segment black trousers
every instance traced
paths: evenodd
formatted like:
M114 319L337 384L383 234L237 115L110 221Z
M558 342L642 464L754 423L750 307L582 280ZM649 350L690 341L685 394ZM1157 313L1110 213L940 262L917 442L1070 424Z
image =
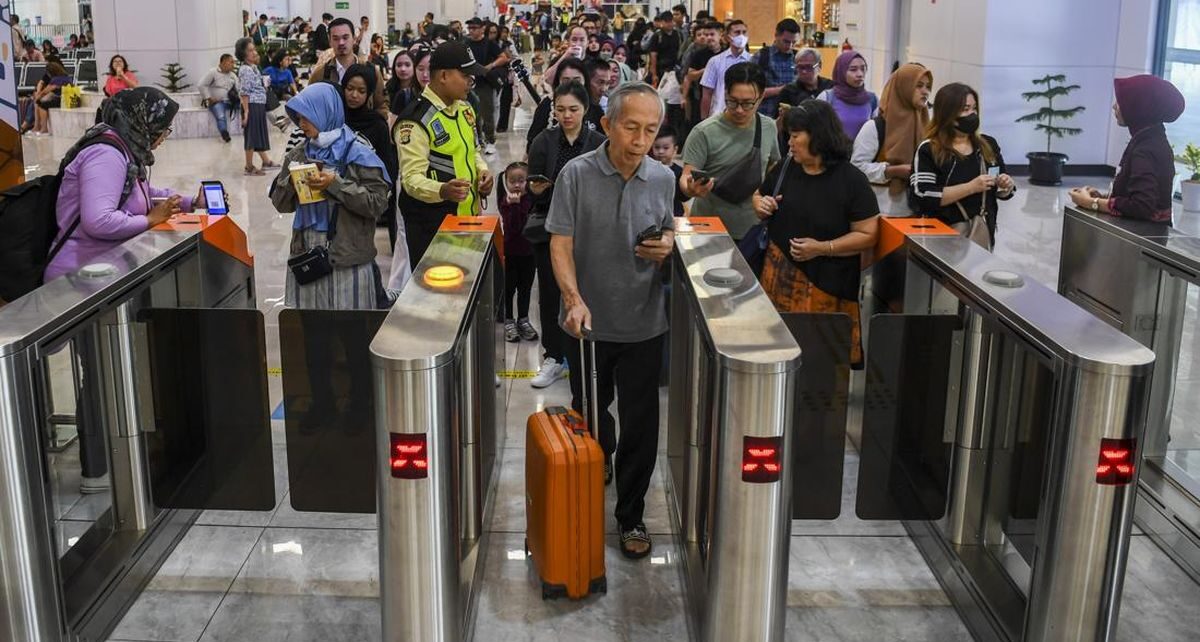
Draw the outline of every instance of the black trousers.
M505 318L509 320L527 318L529 314L532 287L537 270L535 260L532 255L520 256L507 255L505 259L505 285L504 302ZM513 303L514 293L517 300L515 315Z
M498 110L498 121L496 127L496 132L502 133L508 131L512 107L514 88L512 84L506 83L502 87L500 91Z
M554 276L551 260L549 243L533 243L537 282L539 289L539 315L541 326L541 340L543 348L543 358L553 358L559 363L563 363L566 349L570 339L560 327L558 321L561 297L561 293Z
M658 383L666 334L648 340L634 343L596 342L597 391L599 398L600 442L605 454L615 454L614 468L617 491L615 516L623 531L642 523L645 506L645 496L650 484L657 457L659 429L659 400ZM582 387L590 375L582 366L578 340L574 340L567 356L571 371L572 407L582 412ZM609 409L616 393L617 409L621 427L619 439L616 434L616 423Z
M101 417L102 411L99 407L100 392L98 379L100 375L99 356L96 333L89 331L80 334L72 341L72 351L80 377L76 382L76 424L81 472L82 477L95 478L108 474L108 440Z
M434 238L441 223L444 219L444 215L431 215L422 213L412 214L401 212L404 219L406 235L406 242L409 252L410 266L415 269Z

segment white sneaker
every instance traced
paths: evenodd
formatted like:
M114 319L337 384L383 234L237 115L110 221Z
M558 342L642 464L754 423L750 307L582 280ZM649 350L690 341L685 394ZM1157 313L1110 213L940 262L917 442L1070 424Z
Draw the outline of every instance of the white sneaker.
M485 154L490 156L496 154L497 152L495 145L491 143L485 145L484 150Z
M566 376L565 367L552 358L546 358L541 365L537 373L531 380L531 386L535 388L545 388L551 385L556 381Z

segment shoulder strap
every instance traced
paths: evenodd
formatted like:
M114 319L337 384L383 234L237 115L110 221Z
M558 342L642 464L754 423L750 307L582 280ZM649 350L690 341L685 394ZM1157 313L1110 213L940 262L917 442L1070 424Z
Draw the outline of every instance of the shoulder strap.
M68 165L75 160L84 149L101 144L113 146L122 152L127 158L130 154L124 142L118 138L101 134L86 141L76 149L68 151L67 156L61 161L59 170L55 178L55 184L60 187ZM48 265L62 249L81 223L83 213L80 213L60 236L47 254L44 265ZM118 206L124 203L132 191L134 178L127 172Z
M756 112L755 115L756 122L755 137L753 147L754 150L760 150L762 142L762 116Z
M786 172L790 166L791 158L790 152L785 158L778 177L777 177L772 196L777 197L781 194L781 188Z

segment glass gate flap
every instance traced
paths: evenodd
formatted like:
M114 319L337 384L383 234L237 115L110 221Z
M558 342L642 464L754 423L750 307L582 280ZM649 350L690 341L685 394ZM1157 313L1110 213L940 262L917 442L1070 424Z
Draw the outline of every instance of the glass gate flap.
M154 501L157 507L236 510L272 510L276 504L268 403L264 322L260 311L241 309L152 308L141 311L139 319L147 324L155 413L153 430L145 433Z
M288 309L280 312L279 319L284 412L291 505L300 511L358 513L374 513L376 509L374 398L369 345L388 313L382 310L339 311Z
M945 514L950 466L951 444L945 441L944 434L953 334L962 325L957 315L904 315L882 314L871 318L870 343L867 355L860 470L856 512L860 519L938 520Z
M793 484L791 519L835 519L840 515L848 401L851 342L851 318L844 314L789 313L780 315L803 352L803 366L797 371L796 400L792 422L795 444L792 451Z

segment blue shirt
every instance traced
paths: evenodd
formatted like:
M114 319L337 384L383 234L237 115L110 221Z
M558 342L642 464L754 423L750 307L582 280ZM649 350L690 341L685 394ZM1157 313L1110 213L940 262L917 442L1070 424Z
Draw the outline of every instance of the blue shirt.
M759 52L756 60L764 71L767 80L766 87L780 87L794 82L796 75L794 59L792 52L782 53L774 45L770 45ZM779 100L778 96L764 99L760 105L759 112L773 118L777 116Z

